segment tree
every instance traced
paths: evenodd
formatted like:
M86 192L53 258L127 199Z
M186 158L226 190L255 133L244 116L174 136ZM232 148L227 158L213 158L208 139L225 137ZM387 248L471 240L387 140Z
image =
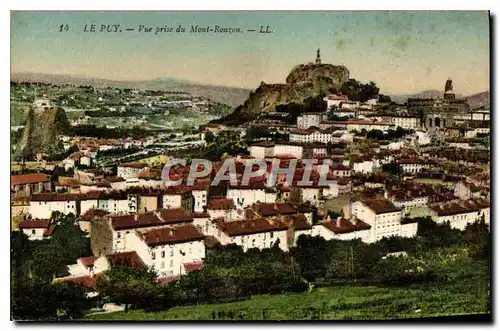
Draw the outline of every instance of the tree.
M207 131L205 134L205 141L208 143L214 142L216 138L215 138L214 134L210 131Z
M381 103L391 103L392 101L390 96L387 96L383 94L381 94L380 93L378 102Z
M253 126L249 128L248 128L246 133L245 140L248 141L252 141L259 138L266 138L271 136L271 133L269 129L265 127L261 127Z
M76 217L72 214L67 215L57 212L53 212L51 216L51 221L57 224L57 225L52 236L52 241L60 247L65 247L60 253L66 263L71 263L80 257L91 255L90 242L89 238L86 237L86 233L80 229L76 222Z
M145 267L133 267L127 263L123 263L114 265L105 272L106 278L98 279L97 284L98 290L102 296L107 297L114 302L126 304L125 309L127 311L130 304L137 308L142 307L146 307L152 303L154 297L158 294L158 289L156 285L156 281L157 275L155 271Z
M313 237L304 235L300 235L297 241L296 247L291 249L291 253L292 255L300 266L301 272L304 278L308 281L313 281L325 275L327 267L328 257L327 241L323 238L319 236Z
M344 82L340 88L340 90L343 95L347 95L350 100L356 101L365 102L370 99L377 97L379 92L379 89L373 81L369 82L368 84L364 84L354 79L349 79L348 81Z
M33 259L30 265L33 274L41 283L50 283L56 276L64 274L66 267L65 259L62 253L64 251L64 247L52 241L47 244L37 248L33 255Z
M396 162L392 162L388 164L384 164L382 167L383 171L385 171L392 175L397 177L402 175L403 171L402 167Z

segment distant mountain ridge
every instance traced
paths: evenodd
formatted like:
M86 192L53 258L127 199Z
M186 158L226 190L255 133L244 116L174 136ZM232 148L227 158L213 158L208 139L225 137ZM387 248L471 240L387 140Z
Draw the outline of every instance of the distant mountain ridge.
M490 103L490 93L491 92L487 91L482 92L467 96L460 94L456 94L456 98L459 99L466 98L472 110L473 109L489 105ZM443 97L443 92L436 90L428 90L417 93L411 94L391 95L391 99L396 102L401 104L406 102L408 98L433 98L435 99Z
M211 100L226 104L235 107L243 103L248 96L251 90L237 87L229 87L214 85L209 85L180 79L165 77L159 77L151 80L131 81L125 81L113 80L90 77L59 74L33 73L11 73L11 80L18 82L22 81L58 84L87 85L98 87L130 88L137 89L180 91L187 92L195 96L202 96L210 98Z

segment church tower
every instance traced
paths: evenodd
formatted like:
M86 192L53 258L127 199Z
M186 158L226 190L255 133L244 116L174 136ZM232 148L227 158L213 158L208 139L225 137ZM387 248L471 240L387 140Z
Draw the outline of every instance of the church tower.
M320 65L321 63L320 53L320 49L318 47L317 54L315 62L316 65Z

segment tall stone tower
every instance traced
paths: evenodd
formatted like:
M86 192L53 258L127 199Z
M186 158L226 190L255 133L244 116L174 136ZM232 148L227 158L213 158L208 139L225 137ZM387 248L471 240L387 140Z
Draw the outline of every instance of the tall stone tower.
M320 53L320 49L318 47L315 63L316 65L320 65L321 63Z

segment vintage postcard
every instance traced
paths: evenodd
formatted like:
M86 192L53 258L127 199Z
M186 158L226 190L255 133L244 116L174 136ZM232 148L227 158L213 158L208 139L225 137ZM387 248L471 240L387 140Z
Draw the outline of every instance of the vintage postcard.
M11 11L10 135L11 139L11 320L19 321L200 320L204 321L371 320L448 320L491 321L490 198L490 13L486 11Z

